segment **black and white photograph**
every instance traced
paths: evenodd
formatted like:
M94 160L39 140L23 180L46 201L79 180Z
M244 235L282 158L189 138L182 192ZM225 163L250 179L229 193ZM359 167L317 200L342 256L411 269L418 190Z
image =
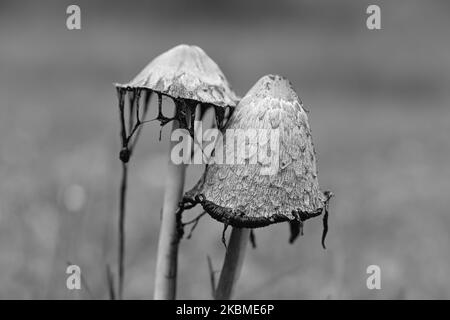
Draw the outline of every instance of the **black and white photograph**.
M289 300L299 307L307 300L450 300L450 1L441 0L362 0L293 0L263 1L259 0L71 1L0 0L0 300L178 300L161 315L210 317L245 315L270 316L284 308L275 302Z

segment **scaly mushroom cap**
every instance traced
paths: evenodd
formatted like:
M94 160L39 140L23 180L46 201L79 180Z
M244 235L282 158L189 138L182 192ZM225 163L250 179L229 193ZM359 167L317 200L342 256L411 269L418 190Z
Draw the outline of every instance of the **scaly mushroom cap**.
M268 75L260 79L239 103L228 123L224 136L226 142L232 133L227 129L270 129L279 130L278 150L270 148L272 160L278 158L278 164L270 174L262 174L263 165L259 162L251 162L257 153L254 149L244 155L246 164L209 164L202 177L195 187L185 194L185 202L200 202L205 210L214 218L222 222L236 227L255 228L284 221L302 222L311 217L321 214L327 203L329 196L320 191L317 175L316 157L307 115L298 96L287 79L279 76ZM230 148L224 147L226 156L230 154ZM235 150L235 156L240 152L245 152L241 149ZM222 146L219 139L216 151ZM275 141L266 142L270 145Z
M194 100L200 103L206 103L223 107L229 106L234 107L239 99L232 90L226 78L216 63L199 47L182 44L175 47L158 56L153 60L130 82L125 84L116 84L116 87L125 88L132 88L149 89L158 93L169 96L176 99L185 99Z

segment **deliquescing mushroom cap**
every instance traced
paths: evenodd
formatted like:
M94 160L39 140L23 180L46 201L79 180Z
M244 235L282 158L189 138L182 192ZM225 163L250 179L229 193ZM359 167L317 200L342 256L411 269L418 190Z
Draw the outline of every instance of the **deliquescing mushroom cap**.
M238 104L224 131L225 142L230 135L229 129L269 129L261 132L279 131L278 150L270 148L271 158L278 157L278 165L271 174L262 174L263 164L249 160L256 155L255 149L247 149L245 156L245 164L209 164L202 177L192 190L186 193L185 200L200 202L205 210L214 218L224 223L237 227L254 228L266 226L270 224L285 221L300 222L322 213L329 198L327 194L320 191L317 172L316 156L307 115L301 101L286 78L278 76L268 75L261 78ZM238 144L236 151L233 144L234 156L243 151ZM230 153L230 148L222 147L226 155ZM267 143L271 145L270 134Z
M141 89L148 89L175 99L187 99L216 106L225 107L229 106L235 107L239 99L231 88L226 78L218 66L202 49L197 46L192 46L181 44L169 50L152 60L133 80L128 83L122 84L116 84L116 87L130 90L138 88Z

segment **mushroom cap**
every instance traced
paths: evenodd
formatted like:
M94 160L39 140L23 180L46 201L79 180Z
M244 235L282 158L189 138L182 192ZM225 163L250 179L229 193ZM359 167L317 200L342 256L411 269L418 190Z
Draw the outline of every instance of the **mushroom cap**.
M199 47L182 44L175 47L158 56L149 63L133 80L128 83L122 84L116 84L116 87L131 89L140 88L145 89L149 89L174 98L188 99L223 107L228 106L235 107L239 99L233 91L224 75L216 63Z
M263 163L253 161L257 153L254 149L244 154L245 164L209 164L200 180L193 189L186 193L185 200L200 202L205 210L214 218L224 223L239 227L254 228L284 221L303 221L298 213L319 215L327 202L327 196L320 191L317 174L316 157L307 115L300 100L288 80L279 76L269 75L261 78L238 104L225 129L279 129L278 151L274 147L271 154L272 160L278 158L278 166L269 174L262 174ZM225 142L231 136L230 131L224 131ZM230 148L223 147L226 155L230 154ZM220 139L216 147L216 153L222 143ZM235 156L240 152L233 147Z

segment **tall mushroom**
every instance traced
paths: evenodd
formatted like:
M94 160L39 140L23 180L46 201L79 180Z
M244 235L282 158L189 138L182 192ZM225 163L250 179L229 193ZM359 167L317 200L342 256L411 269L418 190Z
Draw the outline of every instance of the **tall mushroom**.
M223 142L217 143L214 156L223 151L226 160L220 164L215 160L207 166L203 175L193 189L187 192L183 198L183 203L187 208L200 203L205 211L216 220L233 227L220 278L215 295L215 299L229 299L239 274L250 229L264 227L274 223L286 221L291 225L291 244L302 231L304 220L324 214L324 230L322 238L323 247L327 228L328 201L331 196L331 192L320 192L317 174L316 156L307 115L301 101L286 78L278 76L268 75L261 78L238 104L225 129ZM241 143L232 140L241 137Z
M189 130L190 134L194 136L194 124L198 105L202 108L214 107L219 127L224 123L225 109L229 107L234 108L238 100L222 72L214 61L198 46L179 45L155 58L130 82L125 84L116 84L119 97L119 108L121 113L122 135L122 149L120 154L126 178L126 164L130 157L134 144L131 140L134 134L138 136L141 126L145 121L141 120L139 101L142 90L148 94L155 93L158 97L158 115L156 119L163 126L174 119L172 130L183 128ZM185 169L185 164L175 165L169 158L158 248L154 296L155 299L175 299L178 243L177 229L175 213L182 195L184 185ZM175 115L168 117L162 113L162 96L170 97L175 105ZM122 236L119 246L119 279L119 296L122 292L123 270L123 253L124 241ZM130 104L128 135L126 129L124 111L124 97L128 93ZM125 196L122 196L119 228L123 234ZM144 110L145 114L148 103L147 99Z

